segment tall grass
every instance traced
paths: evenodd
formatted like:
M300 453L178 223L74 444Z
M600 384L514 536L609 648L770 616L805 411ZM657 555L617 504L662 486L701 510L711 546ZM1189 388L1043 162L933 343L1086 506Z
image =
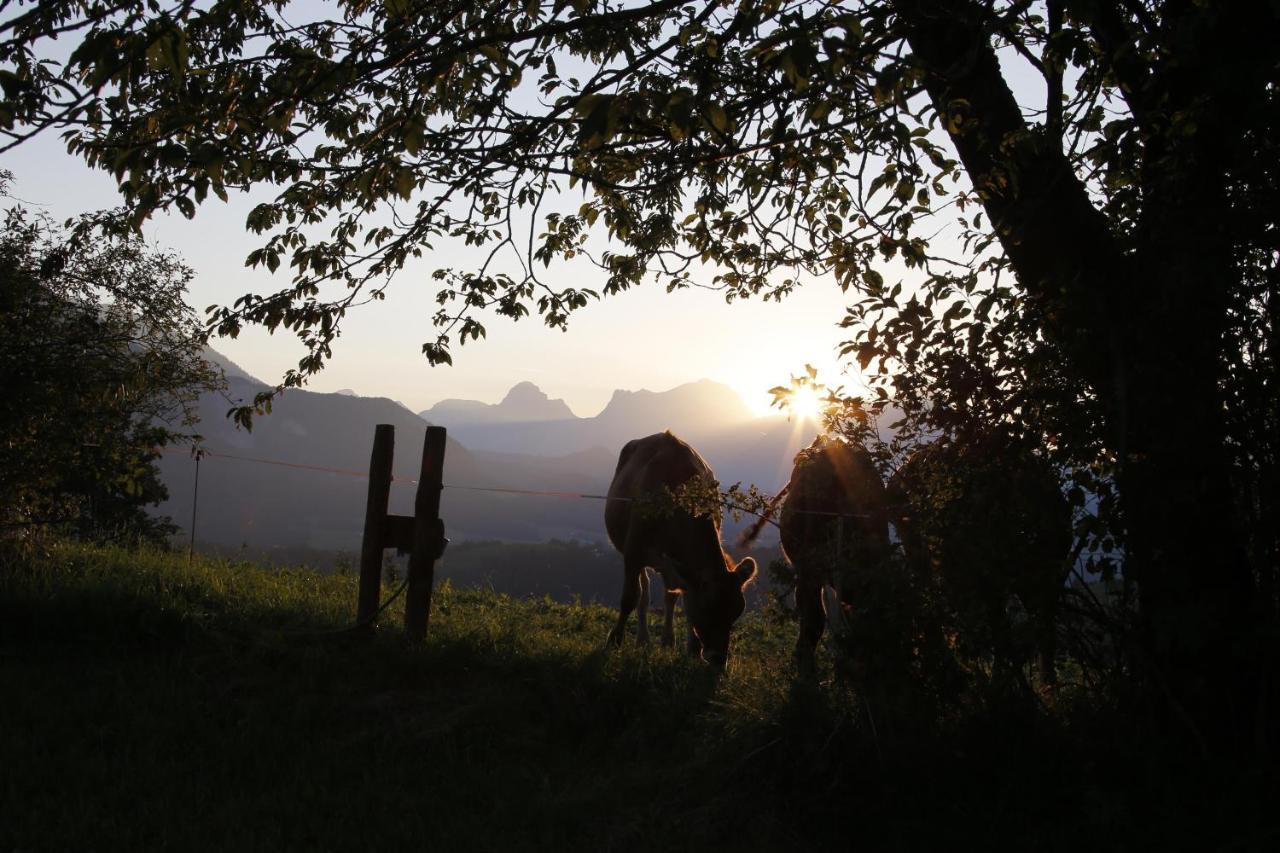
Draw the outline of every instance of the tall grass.
M1140 763L1087 714L978 719L916 742L877 735L857 697L830 680L829 661L818 684L794 681L788 658L795 630L749 614L736 631L734 660L724 677L670 649L603 648L613 612L599 605L563 604L439 587L427 643L409 648L397 628L398 601L373 640L359 643L340 630L353 620L357 579L172 555L61 545L41 558L6 561L0 575L0 850L105 850L640 850L922 849L936 847L1019 849L1142 848L1206 840L1227 824L1246 849L1274 826L1255 778L1219 786L1168 776L1172 762Z

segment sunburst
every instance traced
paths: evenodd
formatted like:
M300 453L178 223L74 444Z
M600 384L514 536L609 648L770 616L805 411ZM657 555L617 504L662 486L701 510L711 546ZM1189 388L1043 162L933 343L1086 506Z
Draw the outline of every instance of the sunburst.
M824 402L818 390L810 385L802 385L791 392L786 401L786 408L789 413L800 420L813 421L818 419L824 407Z

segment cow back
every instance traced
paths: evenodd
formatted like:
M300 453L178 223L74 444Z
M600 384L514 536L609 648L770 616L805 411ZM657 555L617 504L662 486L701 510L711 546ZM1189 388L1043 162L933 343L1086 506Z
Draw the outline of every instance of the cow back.
M840 566L852 565L870 568L881 563L889 553L890 545L885 511L886 495L884 484L869 454L863 448L833 439L820 438L797 455L786 499L779 518L781 545L788 559L801 571L816 571L830 583Z
M654 548L673 553L696 549L720 553L718 526L711 516L694 516L689 512L662 506L666 491L674 492L694 479L714 477L711 467L691 446L668 431L629 441L621 451L618 464L609 489L605 515L606 531L615 547L624 551L629 536L636 535L635 528L642 528Z

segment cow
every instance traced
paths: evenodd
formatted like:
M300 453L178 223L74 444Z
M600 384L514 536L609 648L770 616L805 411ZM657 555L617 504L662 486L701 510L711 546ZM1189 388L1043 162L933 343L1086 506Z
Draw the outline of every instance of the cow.
M1007 683L1021 676L1021 664L1030 649L1038 656L1043 680L1051 686L1055 681L1056 620L1066 578L1073 535L1070 507L1054 469L1025 443L999 433L979 437L940 439L913 452L888 482L889 504L897 509L894 520L911 573L937 587L959 640L973 654L993 656L993 680Z
M843 605L855 601L860 582L884 567L892 552L885 507L886 489L869 453L860 446L820 435L810 446L797 453L791 477L759 521L743 535L741 545L753 540L770 516L777 512L783 553L796 572L796 604L801 628L794 652L797 669L806 674L813 670L815 650L824 632L826 613L823 591L829 585L835 588L837 600Z
M618 619L608 638L610 645L620 645L630 613L639 606L638 642L647 645L648 567L654 568L662 576L667 592L667 612L663 640L668 645L675 644L671 616L675 597L683 593L690 628L689 653L722 668L728 660L731 627L745 609L744 587L754 578L757 566L750 556L735 565L722 546L718 521L712 514L696 514L671 502L668 494L697 480L715 482L711 468L692 447L668 431L633 440L624 445L606 498L605 525L610 540L624 558L624 578Z

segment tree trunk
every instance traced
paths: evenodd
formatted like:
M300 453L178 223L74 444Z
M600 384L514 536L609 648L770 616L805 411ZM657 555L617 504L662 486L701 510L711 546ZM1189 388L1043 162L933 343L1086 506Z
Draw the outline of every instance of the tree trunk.
M1220 352L1233 266L1224 223L1211 221L1223 205L1203 179L1182 184L1183 172L1173 172L1155 191L1154 209L1137 242L1119 240L1052 138L1025 123L991 46L984 10L967 0L899 0L895 6L936 108L947 118L952 140L1046 334L1067 354L1078 376L1100 396L1107 415L1109 442L1119 457L1121 506L1127 533L1125 571L1138 582L1149 678L1163 707L1194 726L1205 742L1226 742L1249 716L1253 655L1251 576L1238 542L1224 439L1224 412L1219 384Z
M1118 422L1110 429L1120 449L1119 483L1126 536L1125 571L1137 582L1144 643L1151 666L1147 674L1181 719L1195 722L1205 742L1230 740L1234 733L1247 732L1251 705L1250 674L1254 668L1251 579L1241 542L1223 437L1223 415L1215 355L1188 338L1185 324L1161 323L1163 312L1148 310L1133 320L1148 330L1132 343L1123 397L1114 401ZM1173 269L1154 261L1149 286L1153 294L1162 288L1179 289L1175 278L1193 276L1193 270Z

